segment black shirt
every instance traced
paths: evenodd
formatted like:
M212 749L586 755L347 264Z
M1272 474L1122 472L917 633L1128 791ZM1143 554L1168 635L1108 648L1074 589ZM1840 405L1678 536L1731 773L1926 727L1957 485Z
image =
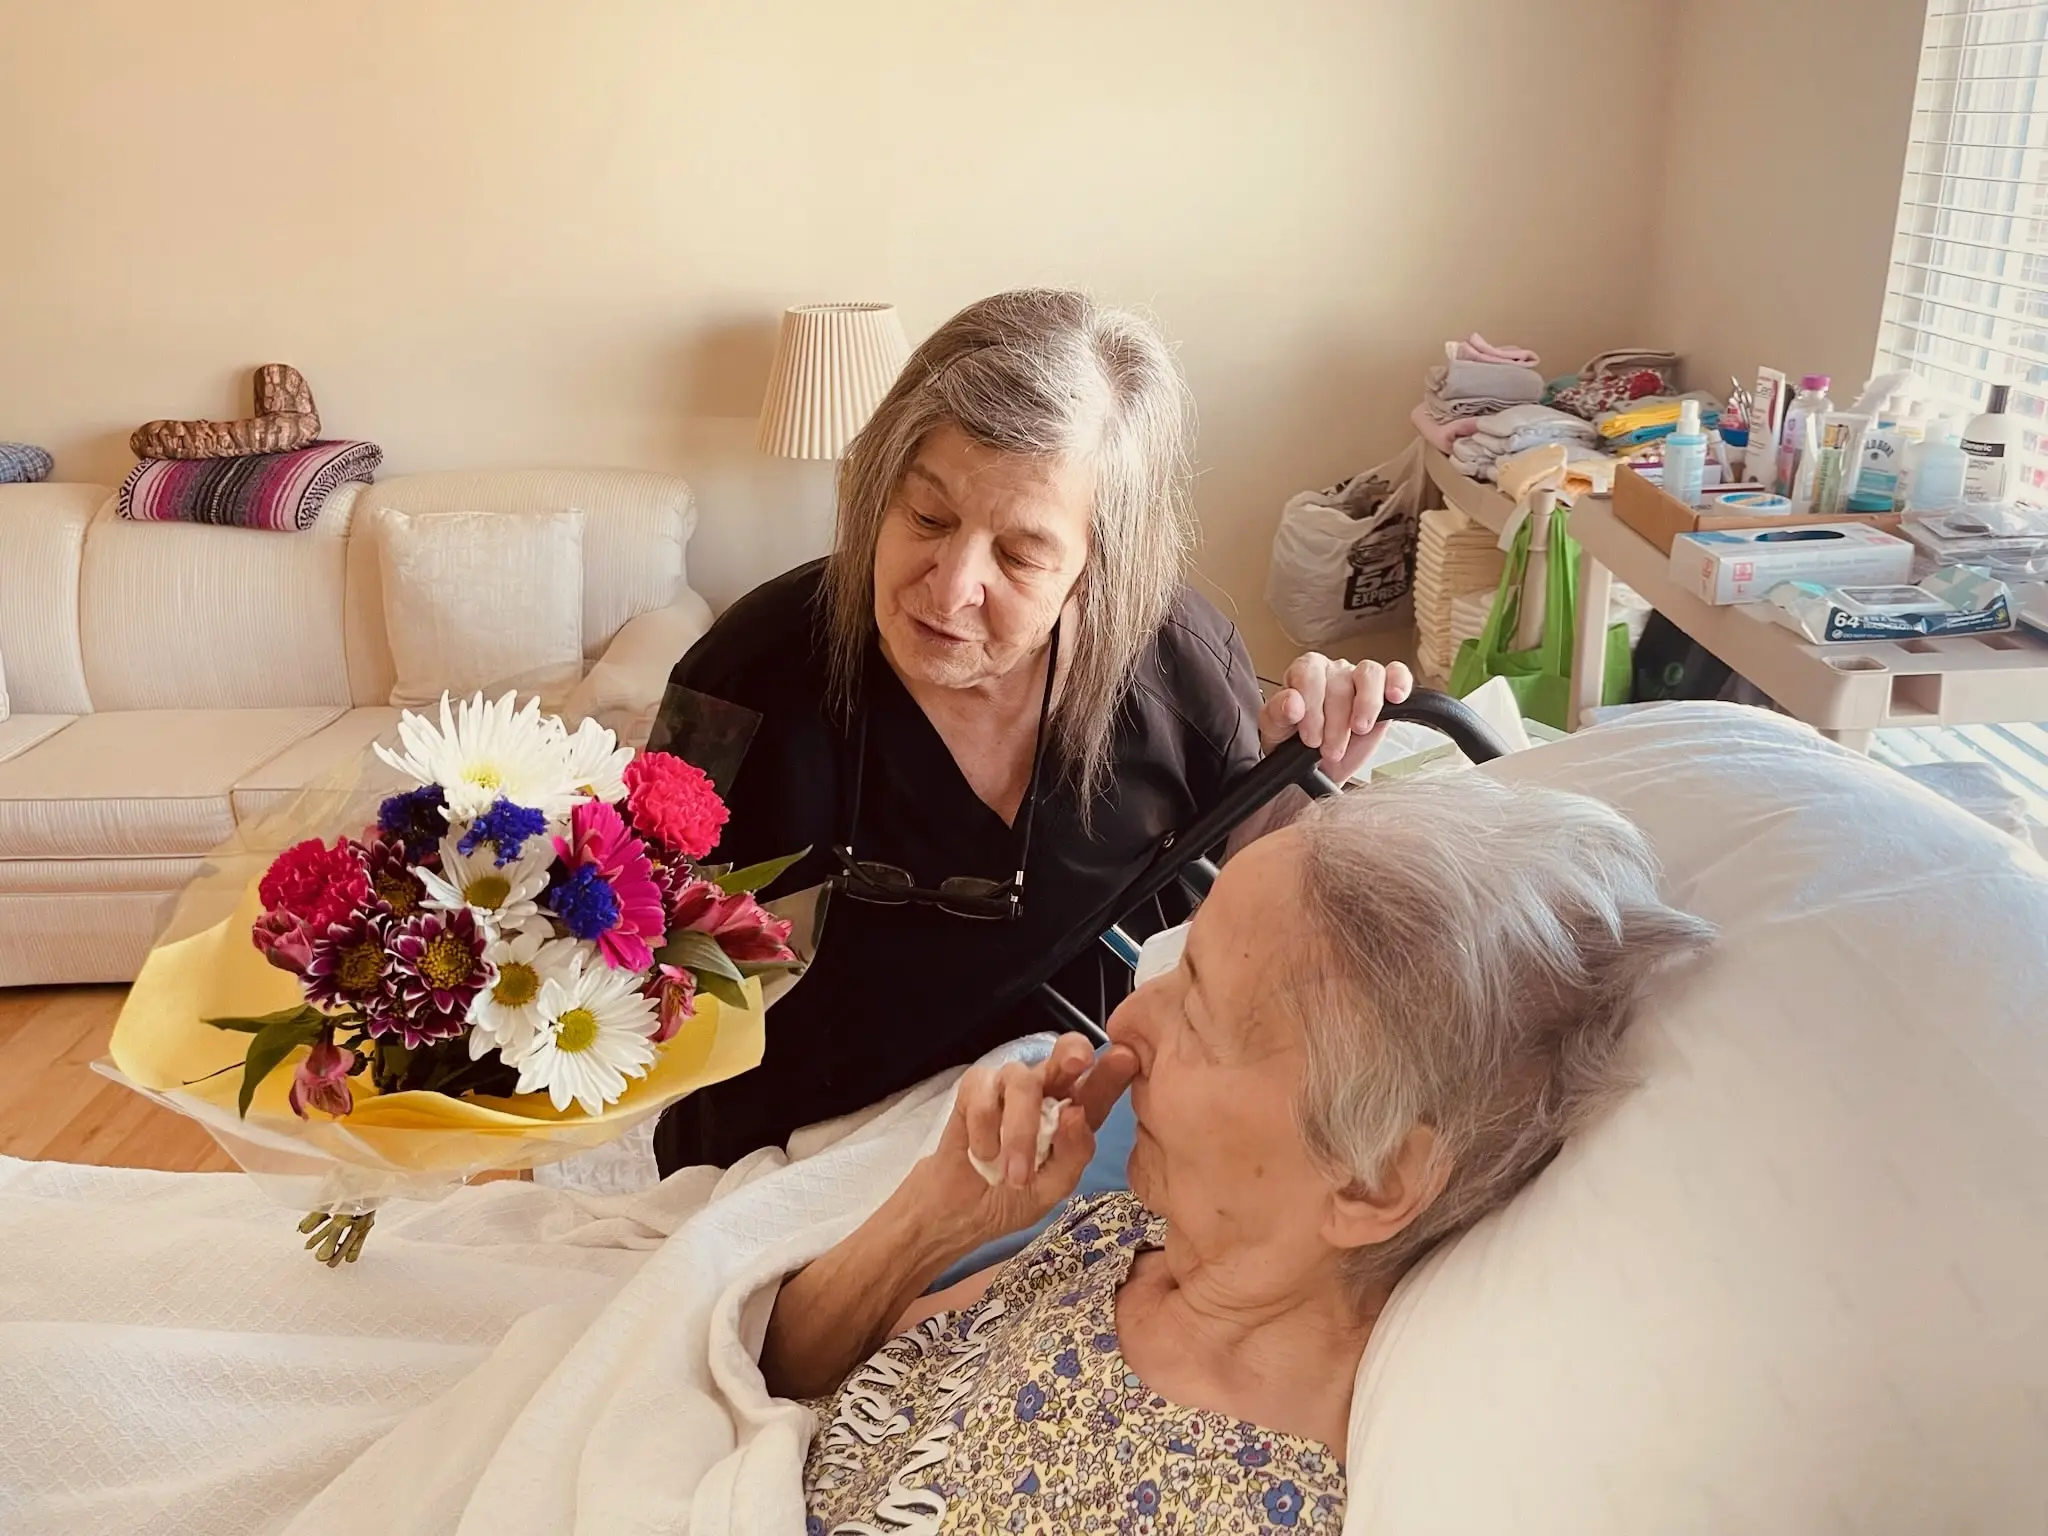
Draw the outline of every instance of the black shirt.
M1123 969L1095 946L1089 921L1155 854L1164 835L1186 824L1257 758L1257 679L1237 630L1202 597L1186 589L1142 658L1115 725L1112 778L1085 830L1074 789L1048 746L1018 919L983 922L924 907L874 905L834 892L810 970L768 1014L763 1065L692 1095L665 1113L655 1139L662 1172L698 1164L724 1165L809 1123L855 1110L1051 1022L1031 994L1049 978L1082 1009L1099 1014L1122 995ZM818 599L823 561L766 582L733 605L672 671L670 683L746 708L762 718L726 791L731 816L714 858L744 866L810 847L811 854L762 895L767 898L829 881L840 871L829 850L852 839L859 857L904 867L926 888L955 875L1002 881L1014 873L1021 836L974 794L936 730L892 670L873 655L867 671L868 748L857 835L849 824L855 731L828 703L825 637ZM651 746L691 755L690 742L665 740L660 725Z

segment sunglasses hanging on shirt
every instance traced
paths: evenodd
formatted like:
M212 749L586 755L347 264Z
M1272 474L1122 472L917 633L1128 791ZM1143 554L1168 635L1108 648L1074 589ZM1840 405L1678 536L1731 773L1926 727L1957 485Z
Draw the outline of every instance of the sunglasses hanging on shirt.
M1044 687L1026 797L1020 816L1020 839L1016 871L1007 881L962 875L945 878L934 888L920 886L911 872L893 864L861 859L855 854L864 785L869 710L865 690L861 705L855 760L852 818L848 841L832 850L843 871L835 883L850 899L876 904L931 906L960 917L979 920L1015 920L1021 916L1023 887L1040 784L1047 726L1059 655L1060 625L1056 622L1049 641Z

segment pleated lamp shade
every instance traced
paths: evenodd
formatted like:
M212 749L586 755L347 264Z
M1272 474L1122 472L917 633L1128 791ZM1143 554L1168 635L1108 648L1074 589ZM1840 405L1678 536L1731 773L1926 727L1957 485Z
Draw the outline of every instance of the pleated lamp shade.
M785 310L770 378L761 411L758 444L764 454L803 459L838 459L881 401L910 353L908 341L894 306L880 303L834 303L796 306Z

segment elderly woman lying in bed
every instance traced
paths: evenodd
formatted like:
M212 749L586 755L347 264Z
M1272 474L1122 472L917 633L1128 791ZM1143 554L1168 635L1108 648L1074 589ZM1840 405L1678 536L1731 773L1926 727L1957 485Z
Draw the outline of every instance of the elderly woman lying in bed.
M1378 788L1331 801L1234 858L1199 913L1178 968L1135 992L1110 1020L1111 1046L1097 1057L1079 1035L1064 1038L1044 1064L969 1073L940 1145L863 1226L784 1285L769 1324L761 1363L772 1391L812 1401L820 1418L805 1474L811 1530L1069 1531L1090 1515L1105 1528L1226 1533L1338 1527L1345 1497L1344 1446L1355 1369L1392 1288L1425 1252L1511 1198L1616 1086L1618 1047L1638 992L1662 964L1705 943L1709 927L1658 899L1653 856L1631 824L1595 801L1465 774ZM981 1242L1030 1223L1073 1191L1103 1114L1128 1085L1139 1125L1127 1193L1074 1205L1013 1260L918 1301L932 1279ZM1063 1099L1047 1159L1034 1168L1042 1104ZM998 1170L991 1186L969 1155Z

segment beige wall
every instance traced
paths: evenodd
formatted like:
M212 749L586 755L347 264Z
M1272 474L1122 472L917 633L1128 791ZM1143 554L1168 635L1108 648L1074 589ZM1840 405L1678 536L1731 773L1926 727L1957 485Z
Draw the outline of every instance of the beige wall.
M1832 375L1836 402L1847 405L1871 371L1884 298L1927 0L1686 0L1678 9L1662 215L1651 307L1654 333L1687 356L1689 382L1725 393L1731 373L1752 384L1759 366Z
M606 461L682 469L698 483L706 520L693 559L714 602L824 547L830 505L824 470L755 457L751 430L779 308L804 299L881 297L900 304L914 338L972 296L1020 282L1070 283L1153 309L1178 343L1200 401L1204 566L1270 665L1283 650L1261 601L1270 531L1283 498L1374 462L1402 445L1419 372L1444 336L1471 327L1540 347L1559 368L1643 331L1655 199L1616 194L1660 109L1668 13L1638 0L1268 0L1045 0L1028 7L945 0L854 6L827 0L353 0L348 4L11 0L0 66L0 435L48 443L67 478L117 478L129 429L147 417L242 414L251 365L286 360L308 373L330 431L380 441L389 470Z

